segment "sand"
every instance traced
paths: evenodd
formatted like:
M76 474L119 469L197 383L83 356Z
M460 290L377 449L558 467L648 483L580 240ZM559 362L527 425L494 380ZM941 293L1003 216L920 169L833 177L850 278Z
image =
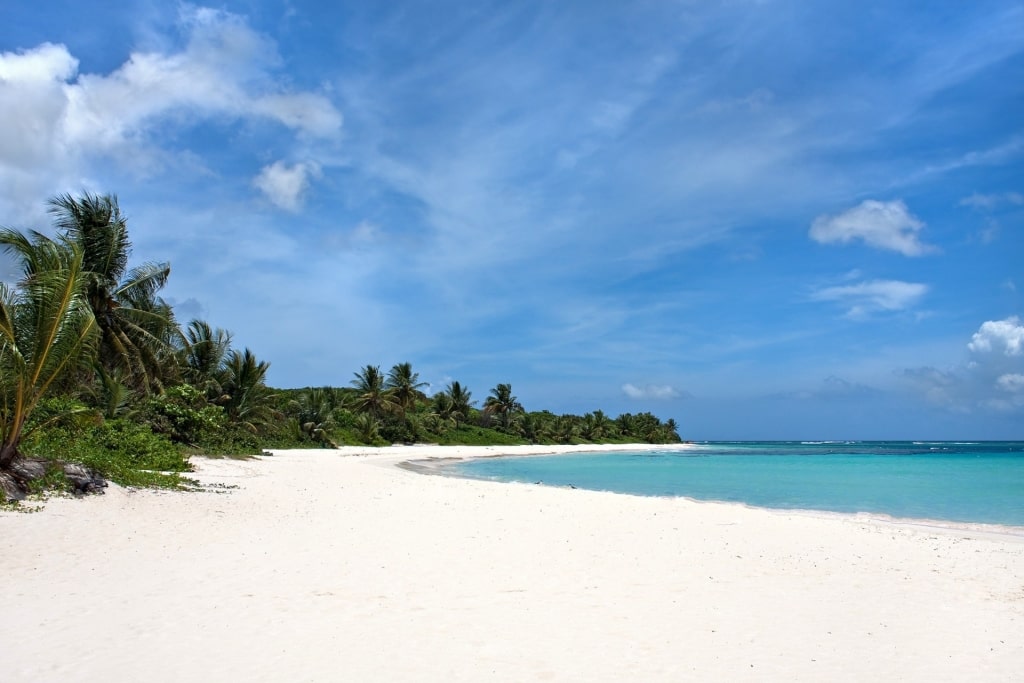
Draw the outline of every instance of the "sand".
M492 453L499 449L410 447L374 450L288 451L249 461L199 460L197 478L212 487L195 493L134 491L112 487L106 496L50 500L38 514L0 512L0 681L456 681L1019 680L1024 670L1024 529L962 529L895 523L863 517L760 510L741 506L429 476L393 466L404 459Z

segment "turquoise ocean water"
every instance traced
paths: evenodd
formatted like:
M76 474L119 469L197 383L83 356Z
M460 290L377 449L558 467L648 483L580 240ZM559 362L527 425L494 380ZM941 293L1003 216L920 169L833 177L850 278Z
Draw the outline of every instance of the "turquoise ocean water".
M730 501L771 508L882 513L895 517L1024 526L1024 442L712 442L695 444L688 450L491 458L473 460L452 464L450 472L459 476L505 481L531 482L650 496L683 496L700 500Z

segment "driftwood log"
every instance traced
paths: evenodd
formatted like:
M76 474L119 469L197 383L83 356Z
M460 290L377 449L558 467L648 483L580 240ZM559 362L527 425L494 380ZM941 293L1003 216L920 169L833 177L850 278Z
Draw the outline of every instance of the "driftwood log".
M57 463L37 459L18 457L7 470L0 471L0 490L7 501L23 500L29 492L31 482L43 478L50 467L61 467L74 495L83 495L91 493L103 493L107 483L97 472L76 463Z

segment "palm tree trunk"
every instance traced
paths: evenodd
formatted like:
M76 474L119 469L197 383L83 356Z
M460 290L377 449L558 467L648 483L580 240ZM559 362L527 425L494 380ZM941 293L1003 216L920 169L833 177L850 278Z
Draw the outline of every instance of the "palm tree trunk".
M20 454L18 450L18 446L20 439L20 428L14 428L0 448L0 470L8 470Z
M28 480L20 467L16 467L22 459L17 447L17 440L8 439L0 448L0 493L6 501L20 500L24 498L28 490Z

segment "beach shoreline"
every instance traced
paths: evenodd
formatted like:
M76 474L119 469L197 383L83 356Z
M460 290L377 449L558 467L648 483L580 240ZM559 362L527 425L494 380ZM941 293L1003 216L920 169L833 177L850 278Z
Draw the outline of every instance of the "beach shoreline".
M148 680L509 680L942 680L1013 680L1024 660L1024 547L1019 534L931 527L912 521L752 508L736 505L423 475L397 466L405 461L507 454L508 447L406 447L276 452L251 460L197 460L196 479L208 488L199 493L112 489L105 497L50 500L38 514L0 513L1 569L7 578L0 638L5 646L5 681L127 680L144 673Z
M613 444L569 446L524 446L508 452L496 452L489 449L497 447L480 447L488 450L478 452L475 447L459 447L420 445L386 447L390 450L385 456L389 464L420 474L466 478L449 470L450 464L482 458L529 457L579 453L606 453L648 451L685 451L692 448L692 444ZM699 499L687 496L640 496L678 498L697 504L706 503L809 516L830 517L912 528L919 528L924 531L981 537L1004 538L1024 544L1024 526L925 518L901 517L878 512L845 512L798 508L771 508L734 501ZM353 446L348 455L376 455L364 449ZM432 448L459 448L459 451L431 451ZM536 482L537 484L562 488L573 488ZM619 495L639 495L625 493L609 492ZM408 459L412 454L418 457Z

